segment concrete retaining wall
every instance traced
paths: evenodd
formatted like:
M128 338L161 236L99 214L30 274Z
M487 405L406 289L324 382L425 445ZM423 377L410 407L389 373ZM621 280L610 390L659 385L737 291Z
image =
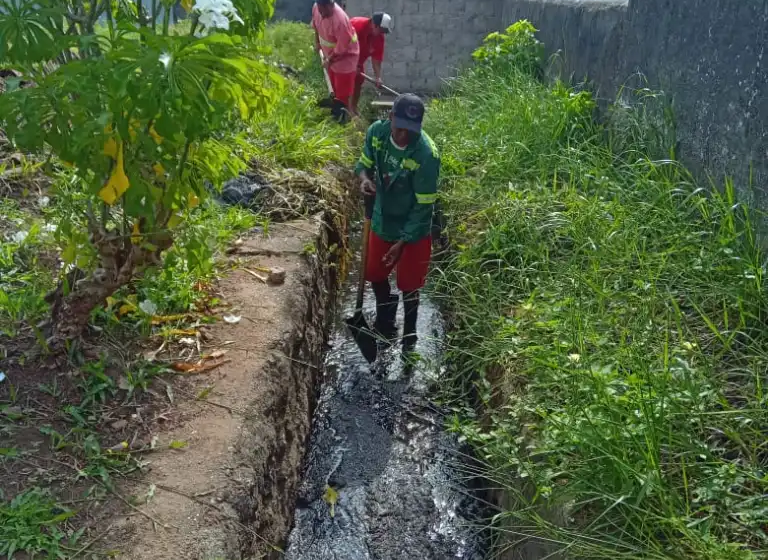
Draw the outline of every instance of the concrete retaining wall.
M451 2L447 0L346 0L350 16L371 14L375 9L389 12L395 18L395 30L388 39L388 52L384 69L385 81L396 89L433 93L464 64L487 33L501 29L520 19L528 19L535 25L550 54L558 53L553 65L560 75L575 82L589 81L599 97L612 102L623 84L633 88L641 83L664 92L674 105L679 143L679 157L695 171L712 175L718 182L726 175L733 176L742 195L752 196L751 179L757 204L768 208L768 150L768 59L764 59L768 38L768 0L482 0ZM278 13L296 13L298 19L308 20L312 5L304 0L278 0Z
M448 0L347 0L347 12L352 16L369 15L376 11L385 11L394 17L395 31L388 37L386 58L383 71L385 82L393 88L405 91L432 92L439 90L443 84L443 80L454 76L458 67L467 61L471 53L488 33L498 29L502 12L502 4L495 0L481 0L452 2Z
M310 22L312 9L312 4L311 0L276 0L275 5L275 19L281 19Z
M720 184L725 176L733 177L742 196L763 208L768 206L768 60L763 60L768 44L768 0L631 0L627 3L619 0L503 0L503 26L524 18L529 20L540 30L539 35L550 53L559 52L558 64L563 76L579 82L587 77L600 97L613 101L622 85L637 87L643 85L664 92L673 105L679 143L677 156L700 176L710 175Z

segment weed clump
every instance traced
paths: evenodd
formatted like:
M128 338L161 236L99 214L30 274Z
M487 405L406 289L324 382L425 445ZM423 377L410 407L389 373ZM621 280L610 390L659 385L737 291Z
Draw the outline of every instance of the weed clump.
M766 373L768 369L764 255L758 247L750 211L737 201L732 183L711 191L698 188L688 172L672 159L651 159L650 153L670 153L671 146L650 146L649 138L664 139L662 134L643 135L642 113L630 107L613 108L632 127L596 123L592 96L557 83L548 87L533 77L529 60L503 54L507 39L494 36L474 55L481 63L463 73L446 97L432 104L427 127L443 152L443 205L454 250L433 277L433 287L452 309L453 325L449 352L455 378L456 414L451 427L473 446L489 486L504 489L496 501L504 506L495 520L500 535L517 535L547 543L574 558L633 558L723 560L759 558L768 550L768 469ZM515 548L509 538L500 538L500 548Z

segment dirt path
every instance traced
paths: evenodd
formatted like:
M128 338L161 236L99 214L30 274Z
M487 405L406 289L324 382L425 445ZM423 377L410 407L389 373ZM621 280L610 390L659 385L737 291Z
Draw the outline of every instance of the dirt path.
M245 240L231 256L232 261L252 270L255 266L283 268L287 279L282 286L270 286L238 267L221 282L222 296L242 319L236 324L218 323L209 329L209 349L226 349L229 362L212 372L198 376L188 398L208 389L207 402L186 398L178 406L184 420L162 438L186 443L188 447L178 450L167 448L147 456L150 470L140 483L123 490L126 495L153 497L127 516L113 521L107 541L121 551L120 558L142 560L241 558L242 553L271 556L290 526L297 484L296 476L303 456L323 343L323 334L336 276L326 263L329 241L315 220L272 225L268 237L257 234Z

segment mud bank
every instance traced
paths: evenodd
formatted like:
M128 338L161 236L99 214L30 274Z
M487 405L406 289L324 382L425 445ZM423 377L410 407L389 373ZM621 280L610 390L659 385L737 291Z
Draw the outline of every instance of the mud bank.
M269 231L254 230L230 251L229 260L234 269L220 282L221 297L241 319L234 324L219 322L207 331L206 346L226 350L228 362L212 374L195 378L182 394L199 398L177 403L180 422L162 437L188 443L183 451L161 450L151 456L148 473L136 487L124 489L125 494L139 494L150 485L156 488L154 497L142 509L148 516L128 515L110 533L125 553L120 557L147 560L187 559L198 560L281 557L280 548L292 524L299 475L306 448L322 368L324 347L337 291L338 262L345 226L344 218L326 212L309 219L269 225ZM277 287L253 277L253 269L278 267L286 271L285 283ZM159 532L149 516L163 525Z

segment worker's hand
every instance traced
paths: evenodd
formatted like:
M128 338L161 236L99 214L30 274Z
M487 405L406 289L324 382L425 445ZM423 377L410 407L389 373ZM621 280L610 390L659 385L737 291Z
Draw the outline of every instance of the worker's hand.
M376 196L376 186L374 182L369 178L363 178L360 185L360 189L363 195L370 196Z
M404 242L401 241L394 244L387 252L384 256L382 260L383 264L387 267L391 267L395 265L399 260L401 256L404 245Z
M383 83L380 77L377 77L375 81L375 85L377 89L381 89L383 84Z
M325 57L323 61L323 66L327 69L329 69L332 61L331 58L332 57Z

